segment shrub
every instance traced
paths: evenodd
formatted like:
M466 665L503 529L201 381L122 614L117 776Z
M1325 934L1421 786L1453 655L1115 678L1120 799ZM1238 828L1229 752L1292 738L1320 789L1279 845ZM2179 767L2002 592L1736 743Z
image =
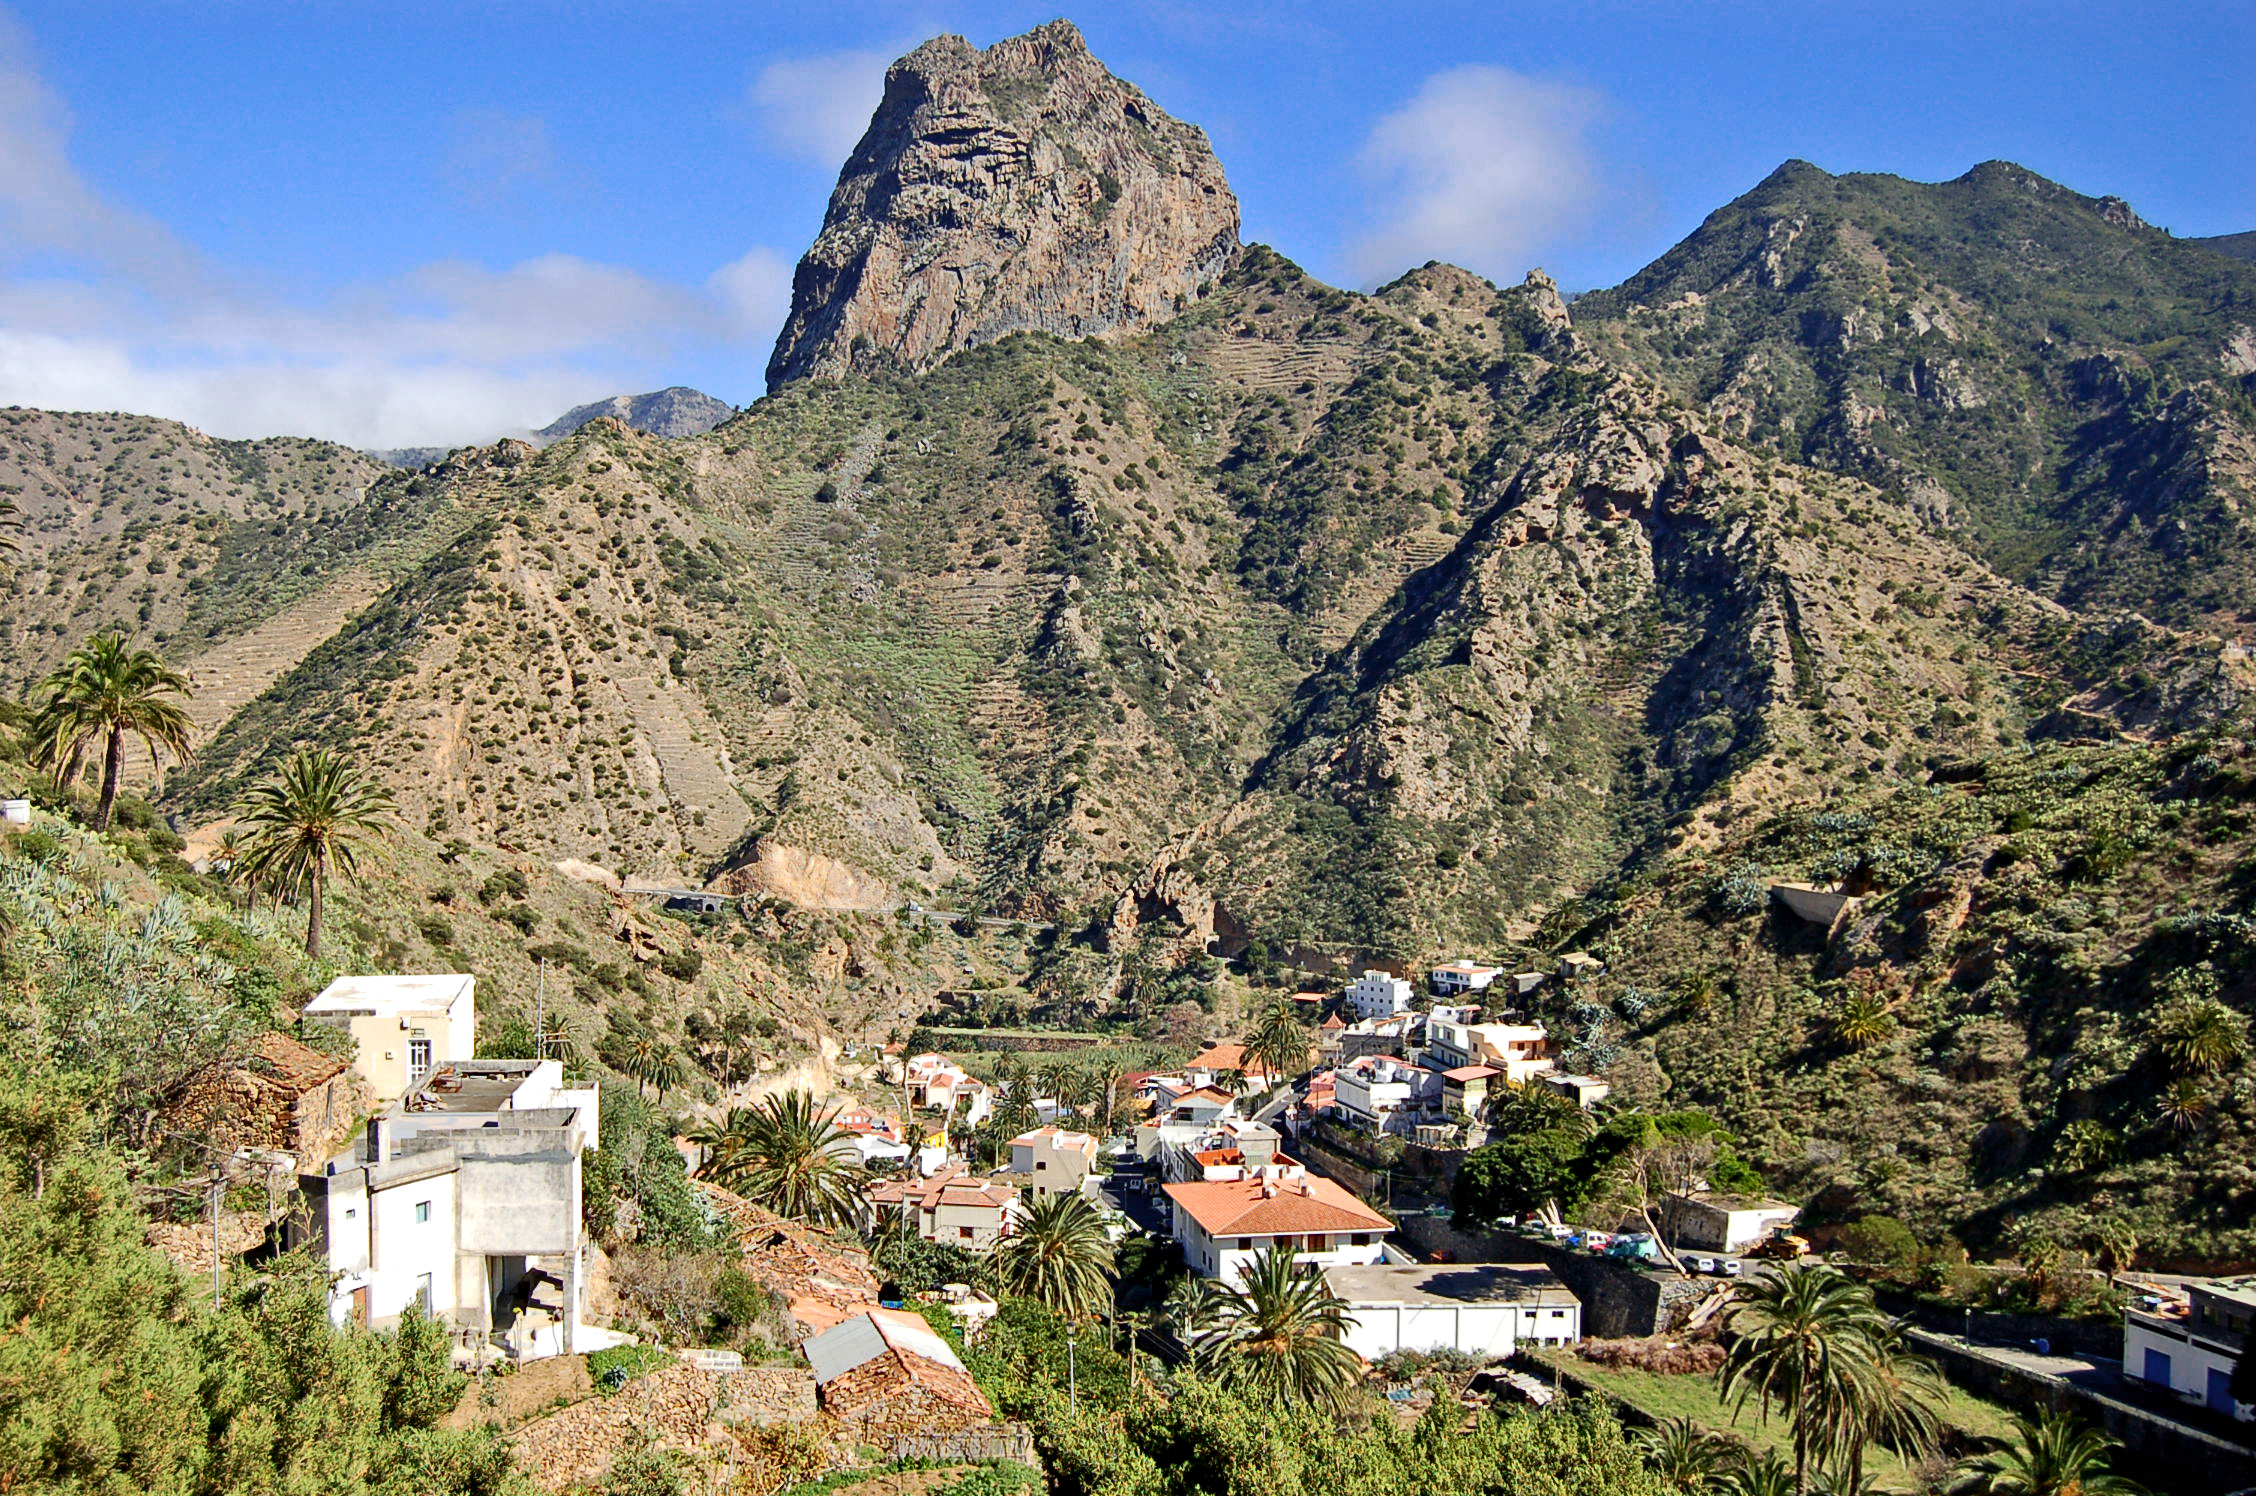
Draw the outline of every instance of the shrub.
M595 1386L606 1395L613 1394L628 1383L672 1363L673 1358L655 1347L642 1345L623 1345L591 1353L587 1359L588 1372Z
M1882 1215L1868 1215L1847 1226L1841 1233L1842 1243L1856 1262L1906 1269L1916 1264L1920 1251L1919 1244L1909 1228L1899 1219Z
M659 962L660 970L666 975L677 980L687 982L695 979L701 971L704 963L701 954L692 949L664 955Z

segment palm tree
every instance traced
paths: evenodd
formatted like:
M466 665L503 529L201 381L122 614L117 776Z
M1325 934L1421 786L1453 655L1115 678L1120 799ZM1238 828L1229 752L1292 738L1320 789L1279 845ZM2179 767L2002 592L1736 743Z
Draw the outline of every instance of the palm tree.
M1055 1313L1074 1320L1092 1317L1110 1298L1109 1276L1114 1255L1101 1215L1077 1192L1041 1196L994 1249L991 1260L997 1284L1013 1294L1038 1301Z
M246 874L283 893L306 892L308 899L307 955L319 959L326 889L331 873L350 878L356 870L362 847L389 832L394 802L389 792L342 759L324 749L300 749L272 779L250 789L236 811L248 834L249 853L244 862Z
M2109 1455L2119 1442L2065 1414L2048 1413L2036 1419L2014 1417L2015 1436L2005 1449L1962 1464L1962 1479L1952 1488L1971 1496L2144 1496L2144 1487L2111 1471Z
M140 738L151 754L152 766L161 766L160 751L184 760L195 726L181 706L166 697L192 695L191 683L152 651L129 649L121 634L97 634L73 651L37 688L42 698L31 727L34 760L67 789L90 746L101 745L104 769L93 829L106 832L111 825L128 735Z
M1309 1046L1308 1032L1290 1002L1279 1002L1265 1012L1244 1040L1242 1062L1245 1071L1263 1073L1273 1078L1295 1076L1306 1068Z
M1346 1302L1332 1293L1318 1269L1298 1264L1290 1248L1272 1247L1254 1256L1238 1286L1219 1285L1201 1309L1188 1343L1194 1367L1221 1385L1249 1393L1262 1402L1330 1411L1343 1407L1359 1382L1362 1359L1344 1343Z
M1719 1374L1719 1390L1738 1409L1757 1396L1766 1419L1774 1402L1784 1409L1793 1434L1793 1490L1805 1494L1814 1460L1842 1442L1850 1429L1860 1388L1875 1379L1876 1347L1891 1331L1890 1322L1874 1303L1870 1290L1834 1267L1815 1265L1778 1272L1737 1286L1742 1302L1729 1323L1736 1336Z
M779 1215L824 1225L849 1225L859 1218L868 1172L851 1146L851 1134L835 1123L836 1109L819 1109L809 1091L794 1090L745 1108L731 1108L720 1124L701 1127L691 1137L709 1150L702 1176Z
M1833 1454L1846 1457L1847 1469L1825 1483L1834 1496L1854 1496L1865 1489L1865 1451L1874 1442L1911 1462L1933 1451L1942 1433L1941 1411L1948 1394L1932 1363L1909 1352L1900 1325L1892 1322L1871 1336L1867 1355L1853 1384L1848 1412Z
M658 1095L681 1084L686 1077L687 1068L678 1050L650 1032L639 1032L618 1051L621 1069L638 1083L638 1091L646 1087Z
M1677 1417L1637 1431L1633 1436L1648 1466L1668 1490L1690 1496L1714 1490L1723 1472L1739 1455L1739 1445L1704 1428L1690 1418Z

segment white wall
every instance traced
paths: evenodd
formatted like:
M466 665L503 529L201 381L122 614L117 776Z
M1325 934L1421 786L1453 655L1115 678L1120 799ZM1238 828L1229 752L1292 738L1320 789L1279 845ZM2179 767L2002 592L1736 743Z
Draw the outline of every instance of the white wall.
M387 1324L403 1313L417 1293L419 1275L431 1274L432 1314L445 1317L463 1306L456 1283L455 1240L456 1216L456 1180L451 1171L372 1192L373 1229L371 1243L369 1312L371 1324ZM428 1202L427 1220L417 1221L417 1204Z

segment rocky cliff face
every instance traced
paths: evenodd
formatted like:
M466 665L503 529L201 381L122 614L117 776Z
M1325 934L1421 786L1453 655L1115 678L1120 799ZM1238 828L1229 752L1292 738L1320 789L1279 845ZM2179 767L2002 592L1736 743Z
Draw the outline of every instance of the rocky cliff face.
M792 309L768 367L770 387L803 377L889 367L923 370L961 349L1030 329L1075 338L1148 326L1177 312L1230 263L1239 248L1239 208L1202 130L1173 119L1092 57L1076 27L1061 20L979 51L955 35L929 41L894 65L869 129L840 174L820 236L797 268Z
M613 417L630 429L666 438L681 438L703 434L728 420L735 412L730 404L692 388L677 386L646 394L614 397L576 407L535 434L547 441L557 441L574 433L598 417Z

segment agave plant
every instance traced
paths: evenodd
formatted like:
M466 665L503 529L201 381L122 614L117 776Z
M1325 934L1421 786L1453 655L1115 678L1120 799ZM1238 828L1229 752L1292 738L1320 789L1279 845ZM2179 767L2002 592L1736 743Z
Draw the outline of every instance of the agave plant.
M2166 1126L2176 1131L2191 1131L2203 1121L2210 1110L2211 1102L2208 1091L2197 1078L2182 1075L2167 1084L2156 1102L2156 1116Z
M1832 1020L1832 1030L1837 1041L1848 1048L1863 1049L1884 1041L1894 1033L1896 1026L1887 1002L1875 993L1852 993L1844 998Z

